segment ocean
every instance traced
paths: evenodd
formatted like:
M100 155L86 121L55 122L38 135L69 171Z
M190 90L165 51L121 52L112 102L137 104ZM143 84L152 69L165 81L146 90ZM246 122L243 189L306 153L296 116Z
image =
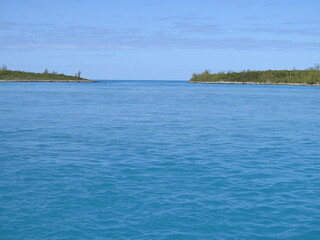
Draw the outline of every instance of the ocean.
M182 81L102 81L93 83L0 83L0 239L30 239L34 240L53 239L175 240L212 239L320 239L320 87L298 86L192 84Z

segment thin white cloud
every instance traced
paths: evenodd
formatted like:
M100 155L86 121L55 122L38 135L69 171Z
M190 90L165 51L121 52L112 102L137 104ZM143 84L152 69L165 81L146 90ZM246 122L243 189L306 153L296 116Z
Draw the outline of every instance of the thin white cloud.
M286 39L274 37L262 38L253 37L253 32L267 33L276 36L286 34L293 34L319 36L320 32L315 29L305 29L271 28L264 25L252 25L242 29L225 29L218 24L208 23L173 21L170 28L159 28L154 30L150 30L134 27L121 28L81 26L74 25L62 26L51 24L21 24L10 22L0 22L0 31L5 38L0 38L0 48L13 50L32 49L86 49L90 50L99 49L126 49L149 48L185 48L202 49L206 48L211 49L284 49L320 49L320 41L309 41L297 38L297 39L290 38Z

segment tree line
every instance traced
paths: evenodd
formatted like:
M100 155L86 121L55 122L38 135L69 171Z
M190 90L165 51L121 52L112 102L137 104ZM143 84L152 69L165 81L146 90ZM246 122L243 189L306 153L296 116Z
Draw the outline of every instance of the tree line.
M0 79L11 80L39 80L37 79L46 80L74 80L83 79L85 78L81 78L81 71L79 70L74 76L66 75L62 73L58 73L58 71L53 70L51 73L47 68L42 72L44 73L39 73L20 71L10 70L9 71L7 66L3 64L1 68L0 69Z
M245 70L240 72L226 71L228 72L211 73L208 69L199 74L195 73L192 75L191 82L245 82L268 83L295 83L316 84L320 84L320 64L316 64L312 67L308 68L305 70L275 70L257 71Z

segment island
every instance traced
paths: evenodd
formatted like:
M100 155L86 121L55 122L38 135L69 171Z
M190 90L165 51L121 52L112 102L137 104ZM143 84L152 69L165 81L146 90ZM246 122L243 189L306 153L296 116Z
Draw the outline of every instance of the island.
M189 81L189 82L194 83L219 84L252 84L275 85L307 85L320 86L320 65L317 64L313 67L309 68L305 70L277 70L255 71L247 70L239 72L228 71L226 72L212 73L208 70L203 71L203 72L198 74L194 73Z
M22 71L8 70L6 66L4 64L3 66L0 70L0 82L95 82L92 80L86 79L80 77L81 73L79 70L74 76L73 76L62 74L63 73L59 74L56 70L50 73L46 68L43 73L28 72Z

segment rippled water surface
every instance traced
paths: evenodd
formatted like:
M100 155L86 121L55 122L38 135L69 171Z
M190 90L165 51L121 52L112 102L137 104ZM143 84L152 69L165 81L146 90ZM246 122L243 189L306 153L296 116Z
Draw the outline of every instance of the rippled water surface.
M0 239L133 239L154 240L223 239L320 239L320 88L297 86L212 85L189 84L185 82L153 81L105 81L94 83L0 83Z

